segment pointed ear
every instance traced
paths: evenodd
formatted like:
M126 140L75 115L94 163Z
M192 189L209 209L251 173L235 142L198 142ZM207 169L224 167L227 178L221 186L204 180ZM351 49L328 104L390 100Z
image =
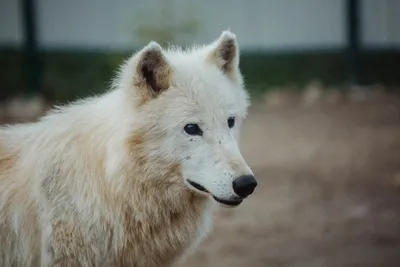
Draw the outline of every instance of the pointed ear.
M223 31L219 38L213 43L211 45L211 51L208 55L207 60L216 66L231 79L237 79L239 74L239 50L235 34L234 34L228 30Z
M135 74L134 86L136 87L137 92L137 96L141 98L140 103L142 104L153 98L154 98L169 88L171 84L171 80L172 72L171 67L168 61L164 55L163 50L159 44L155 42L151 42L145 47L136 55Z

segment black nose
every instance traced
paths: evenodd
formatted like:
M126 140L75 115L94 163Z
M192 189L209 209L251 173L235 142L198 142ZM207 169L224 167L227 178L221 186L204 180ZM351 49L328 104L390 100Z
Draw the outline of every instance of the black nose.
M257 185L257 182L254 176L252 175L243 175L233 181L233 189L236 194L241 197L244 198L248 196L253 193L254 190Z

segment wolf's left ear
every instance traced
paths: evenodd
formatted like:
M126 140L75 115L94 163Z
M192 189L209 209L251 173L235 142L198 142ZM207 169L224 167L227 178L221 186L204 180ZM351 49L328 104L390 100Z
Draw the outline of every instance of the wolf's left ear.
M159 44L155 42L151 42L139 52L136 58L135 72L136 72L134 85L135 85L141 103L144 103L151 99L156 97L161 93L169 88L171 84L172 69L167 59L164 55L163 50Z
M236 80L239 73L239 49L236 38L235 34L228 30L223 31L219 38L213 43L211 45L211 52L208 54L207 59L209 62L215 65L225 74L231 79Z

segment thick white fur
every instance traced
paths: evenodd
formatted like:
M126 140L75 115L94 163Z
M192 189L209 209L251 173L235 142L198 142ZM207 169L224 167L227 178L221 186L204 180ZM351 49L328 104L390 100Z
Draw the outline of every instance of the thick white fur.
M239 130L247 111L248 99L239 69L239 53L235 35L226 30L215 42L203 47L195 47L186 51L176 48L165 50L153 42L127 60L122 66L110 91L102 95L79 101L52 111L38 122L4 127L0 131L0 266L124 266L147 267L171 266L181 261L192 252L211 227L213 208L217 206L211 195L221 198L233 198L232 180L238 176L252 173L240 154L238 146ZM141 80L138 66L143 63L155 68L161 92L153 92L146 82ZM187 123L198 123L204 132L203 136L190 136L182 130ZM203 185L211 194L199 192L188 184L188 179ZM226 125L229 116L236 117L236 125L231 129ZM148 62L143 60L148 51L152 53Z

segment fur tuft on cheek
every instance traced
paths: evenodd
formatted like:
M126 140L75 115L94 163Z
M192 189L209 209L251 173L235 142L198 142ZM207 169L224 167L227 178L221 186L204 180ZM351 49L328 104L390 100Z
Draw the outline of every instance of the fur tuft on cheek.
M126 145L129 152L130 162L135 174L141 174L136 177L132 177L132 182L136 183L157 184L165 189L164 190L171 186L175 186L179 187L184 185L181 168L181 163L177 160L169 157L170 152L160 150L160 135L152 134L151 130L144 131L142 130L133 133L127 140Z

